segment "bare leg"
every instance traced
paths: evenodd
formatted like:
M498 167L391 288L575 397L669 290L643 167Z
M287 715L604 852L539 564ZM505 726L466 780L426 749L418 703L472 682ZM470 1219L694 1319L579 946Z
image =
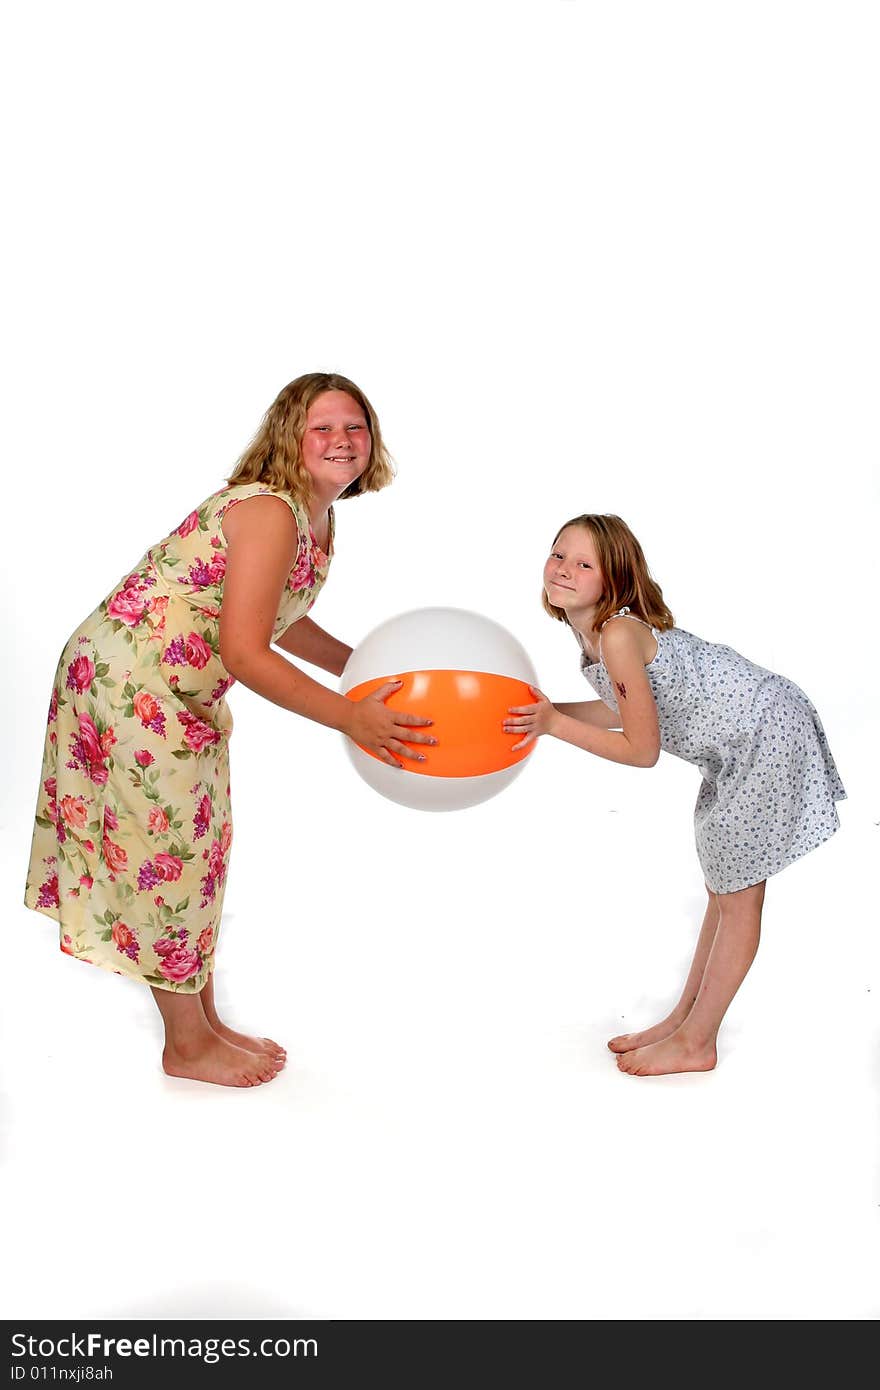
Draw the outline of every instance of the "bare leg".
M254 1037L236 1032L221 1021L217 1013L214 996L214 976L211 972L199 996L207 1020L214 1032L227 1041L250 1052L258 1054L267 1054L283 1061L286 1057L286 1050L271 1039Z
M673 1033L688 1015L696 999L716 933L720 918L717 895L707 889L709 900L688 976L680 999L668 1016L657 1024L641 1032L619 1035L608 1041L608 1048L617 1053L628 1051L659 1041Z
M675 1072L712 1070L717 1062L716 1043L717 1033L728 1008L753 961L759 943L765 883L761 882L735 893L718 895L720 920L695 1001L685 1020L665 1039L619 1055L617 1064L620 1069L636 1075L657 1075Z
M163 1068L168 1075L237 1087L253 1086L272 1079L280 1069L282 1062L264 1053L258 1055L234 1045L218 1035L208 1023L199 994L184 994L174 991L152 988L152 993L165 1023L165 1045L163 1055Z

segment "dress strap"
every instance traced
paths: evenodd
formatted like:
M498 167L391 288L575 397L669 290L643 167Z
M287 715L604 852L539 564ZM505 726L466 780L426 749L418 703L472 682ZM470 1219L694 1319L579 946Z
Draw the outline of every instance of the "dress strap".
M622 617L627 617L642 624L647 627L657 643L660 631L647 622L631 612L629 607L625 606L612 615L602 623L599 635L599 650L604 665L604 657L602 653L602 635L604 628L613 618Z
M605 620L601 626L600 631L604 629L608 622L617 617L629 617L638 622L648 627L651 632L655 633L655 628L644 620L632 613L629 607L625 606Z

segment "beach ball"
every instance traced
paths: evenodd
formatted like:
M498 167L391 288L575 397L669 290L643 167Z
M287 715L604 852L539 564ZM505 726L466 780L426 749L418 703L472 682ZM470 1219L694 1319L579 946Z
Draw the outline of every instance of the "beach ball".
M519 773L535 745L513 752L513 746L522 735L505 732L501 726L510 706L535 702L529 686L538 684L536 673L523 647L505 628L478 613L440 607L414 610L392 618L371 631L353 651L341 676L340 689L349 699L361 699L392 679L404 682L386 701L387 706L434 721L429 731L438 741L437 746L419 745L425 762L404 761L403 770L386 765L378 756L344 740L357 772L374 790L397 803L420 810L457 810L480 803L506 788Z

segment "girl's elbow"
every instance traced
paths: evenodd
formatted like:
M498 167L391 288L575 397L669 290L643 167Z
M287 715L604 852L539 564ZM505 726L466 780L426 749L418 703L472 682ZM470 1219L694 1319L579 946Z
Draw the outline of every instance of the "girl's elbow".
M236 680L247 684L246 674L252 663L252 653L245 647L241 647L233 643L224 644L221 640L219 653L221 662L227 674Z
M642 749L637 757L636 766L643 768L651 768L658 762L661 749L659 745L649 747L651 748Z

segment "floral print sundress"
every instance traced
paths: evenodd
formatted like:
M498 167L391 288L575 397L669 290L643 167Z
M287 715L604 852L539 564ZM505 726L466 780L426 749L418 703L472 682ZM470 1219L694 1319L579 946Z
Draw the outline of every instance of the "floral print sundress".
M219 629L226 561L223 519L229 508L251 496L278 496L291 507L299 532L298 552L279 605L273 640L309 611L325 581L333 549L333 512L327 554L318 547L305 507L288 494L258 483L228 486L210 496L137 564L74 632L61 655L52 690L25 903L59 922L62 952L155 987L187 993L200 992L213 968L232 838L228 744L233 722L225 697L233 681L220 660Z

